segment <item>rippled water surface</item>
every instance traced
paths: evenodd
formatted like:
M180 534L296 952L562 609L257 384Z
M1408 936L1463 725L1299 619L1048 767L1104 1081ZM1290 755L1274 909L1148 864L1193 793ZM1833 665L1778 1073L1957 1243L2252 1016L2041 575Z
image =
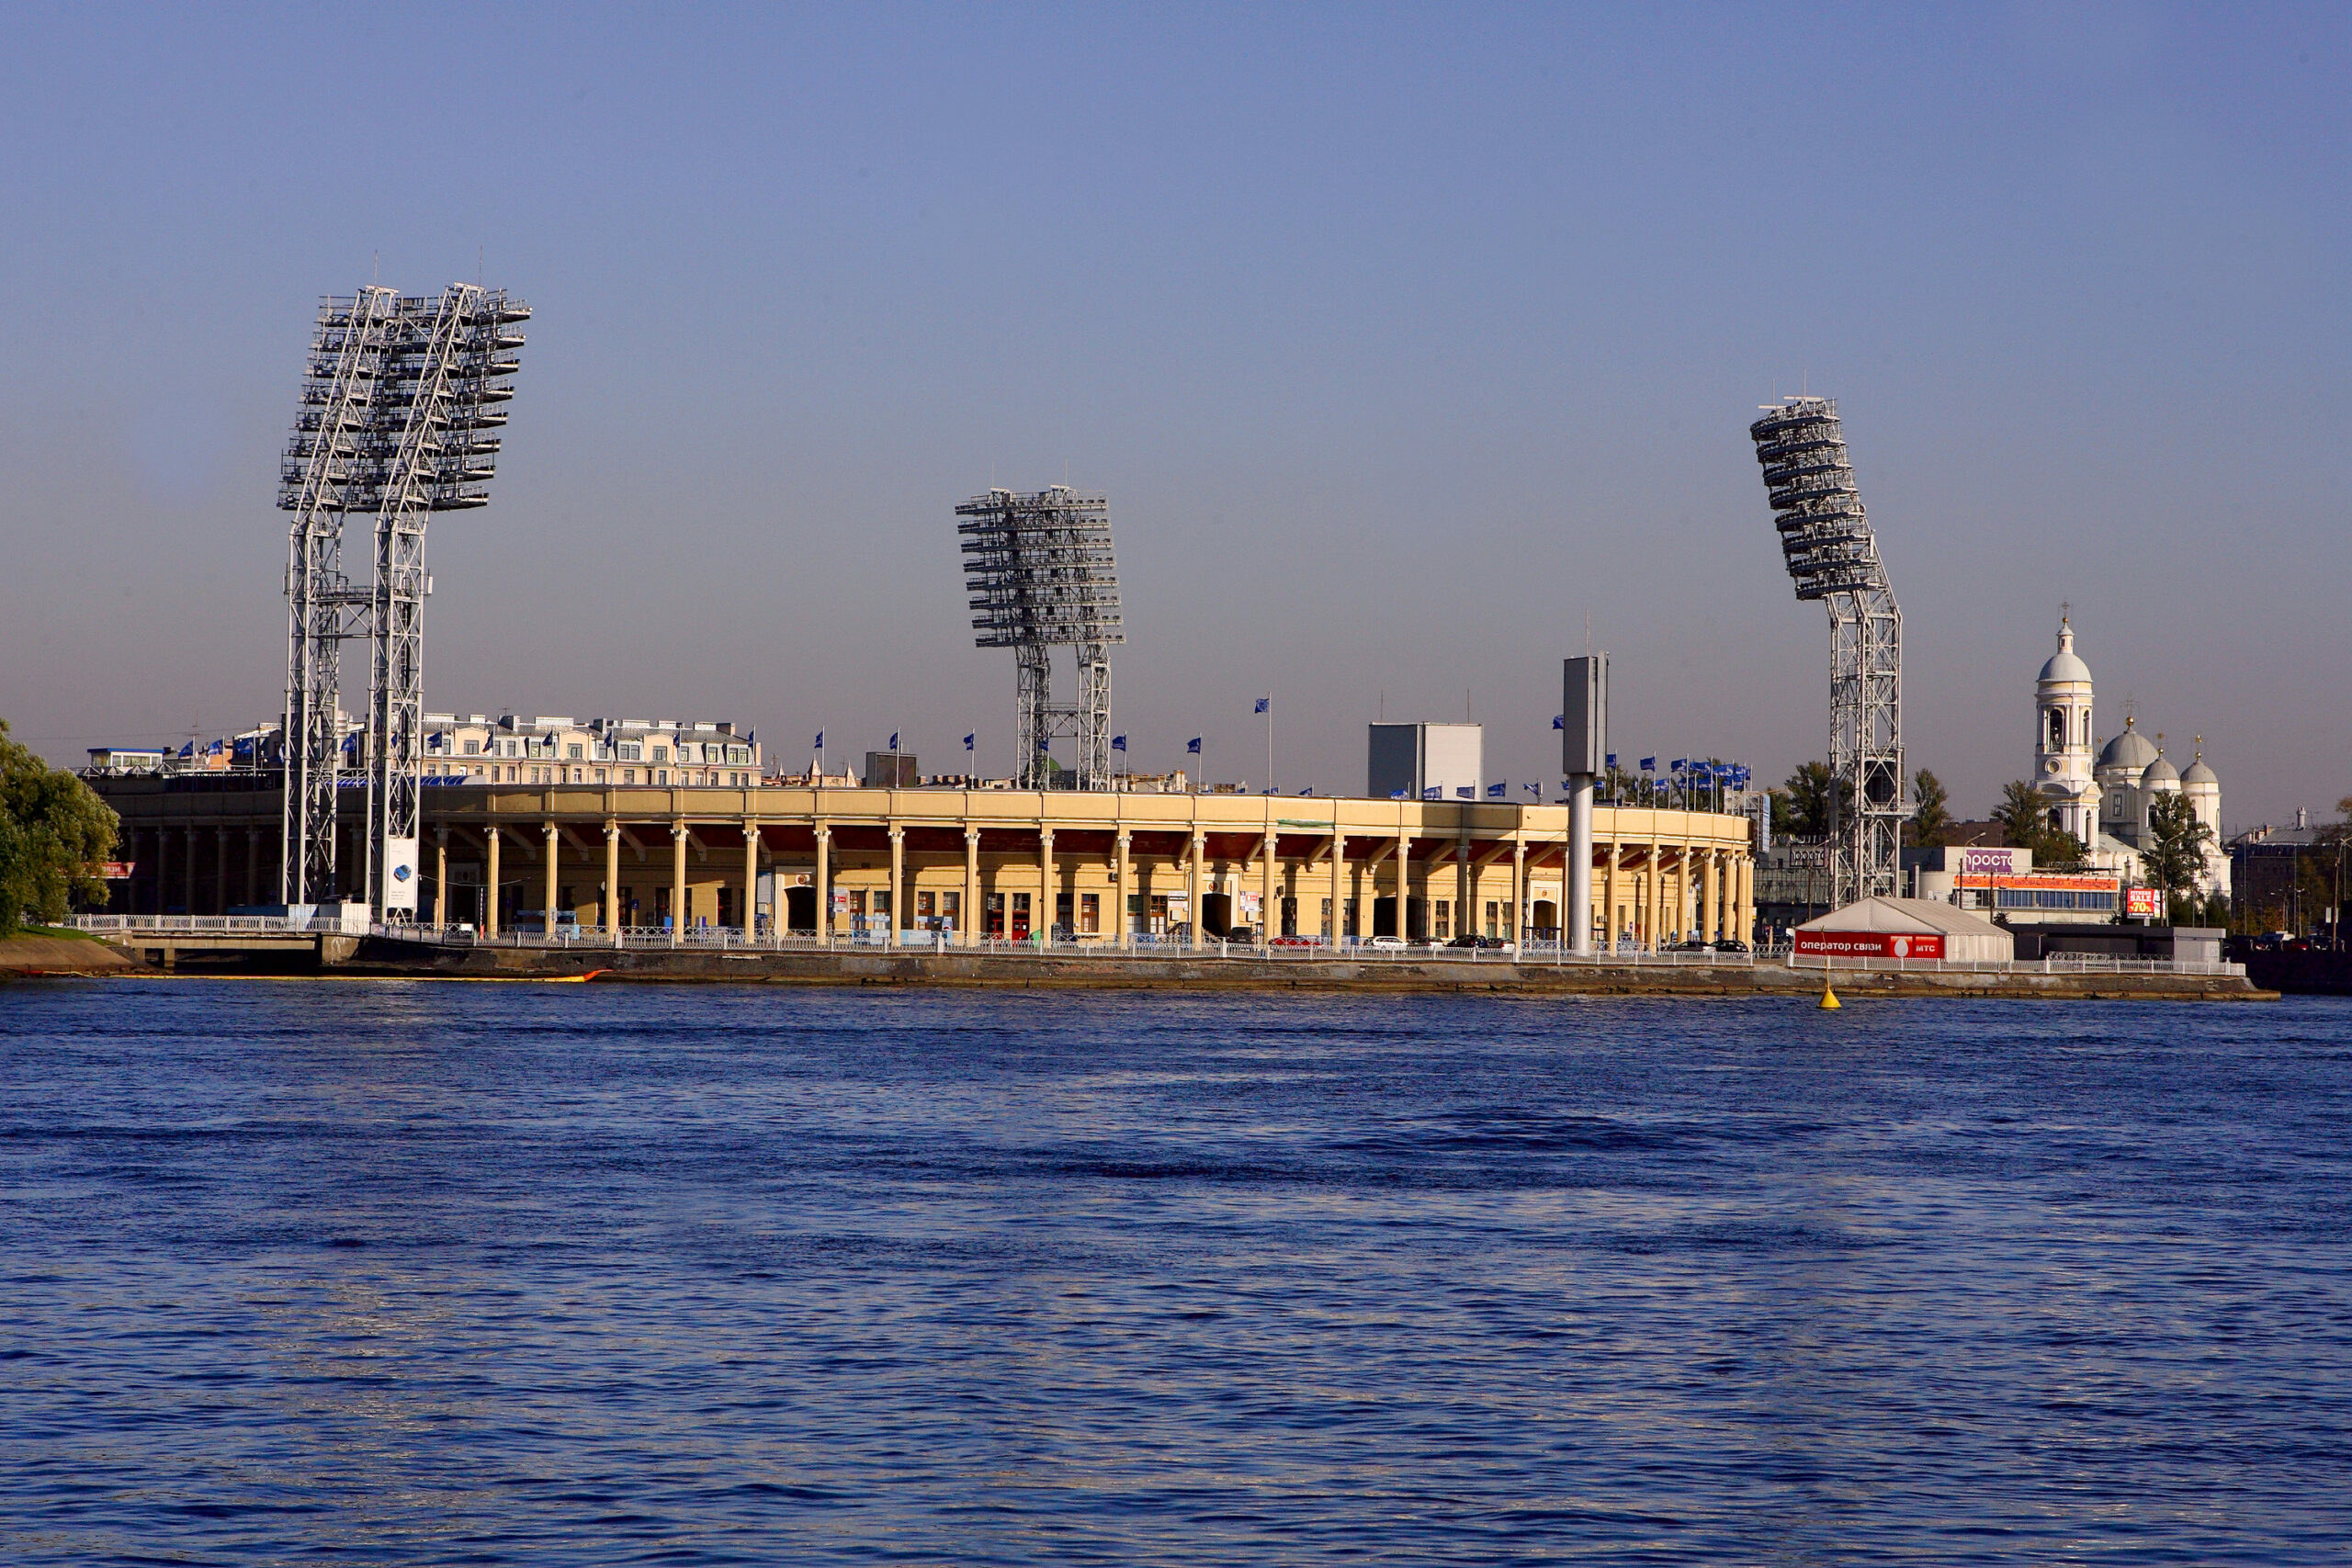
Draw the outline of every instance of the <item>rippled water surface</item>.
M2341 1005L1749 1004L190 981L0 987L0 1539L8 1562L2343 1562L2352 1557L2352 1010Z

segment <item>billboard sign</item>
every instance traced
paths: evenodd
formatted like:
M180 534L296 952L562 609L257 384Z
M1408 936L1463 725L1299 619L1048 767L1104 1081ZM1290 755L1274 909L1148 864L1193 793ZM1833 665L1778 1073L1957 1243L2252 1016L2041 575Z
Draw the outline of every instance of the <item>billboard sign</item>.
M1792 948L1795 954L1849 958L1941 959L1944 955L1944 939L1941 933L1806 931L1800 929L1792 934Z
M419 840L413 837L388 837L383 842L384 867L382 887L382 906L387 914L397 912L413 915L419 908Z
M2124 890L2124 912L2128 918L2161 919L2165 913L2163 890L2151 887L2129 887Z
M1572 776L1599 774L1604 771L1608 742L1607 705L1608 657L1606 653L1568 659L1564 661L1563 773Z
M2028 872L2030 852L2019 848L1971 846L1962 850L1962 863L1958 869L1962 874L1984 875L2018 875Z

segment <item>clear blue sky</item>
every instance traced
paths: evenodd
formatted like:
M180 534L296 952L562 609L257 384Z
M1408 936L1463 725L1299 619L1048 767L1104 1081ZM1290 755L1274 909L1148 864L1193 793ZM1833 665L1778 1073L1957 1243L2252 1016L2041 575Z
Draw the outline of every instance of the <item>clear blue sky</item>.
M927 765L956 765L965 729L1009 764L1010 658L970 648L950 508L988 484L1070 481L1111 494L1130 626L1114 693L1138 767L1168 767L1204 731L1222 773L1263 781L1253 695L1275 692L1282 784L1361 789L1365 720L1476 715L1494 773L1555 780L1558 660L1593 639L1615 654L1619 750L1716 751L1775 776L1826 748L1826 628L1789 594L1744 426L1777 389L1835 394L1906 618L1909 747L1973 816L2030 765L2031 680L2067 599L2111 730L2127 695L2180 762L2201 730L2236 825L2352 792L2346 513L2348 13L2237 7L1111 8L92 7L11 6L0 29L0 714L50 755L251 725L282 702L284 524L273 488L316 298L377 278L418 293L480 274L537 310L493 504L434 525L427 697L435 708L740 718L787 759L821 726L841 753L905 732Z

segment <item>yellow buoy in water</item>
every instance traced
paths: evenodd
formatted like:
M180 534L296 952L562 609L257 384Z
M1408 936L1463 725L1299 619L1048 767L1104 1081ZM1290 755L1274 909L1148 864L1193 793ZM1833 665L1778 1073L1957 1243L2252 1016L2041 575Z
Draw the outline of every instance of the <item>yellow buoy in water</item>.
M1818 1004L1820 1010L1838 1010L1842 1006L1831 987L1825 982L1825 989Z

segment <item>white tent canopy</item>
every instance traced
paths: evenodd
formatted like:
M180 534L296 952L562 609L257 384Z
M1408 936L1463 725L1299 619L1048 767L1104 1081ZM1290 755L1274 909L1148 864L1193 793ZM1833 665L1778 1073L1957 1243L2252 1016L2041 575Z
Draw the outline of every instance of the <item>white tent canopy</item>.
M1973 961L2006 961L2014 958L2014 938L2007 930L1940 901L1872 896L1795 928L1794 950L1800 956L1928 958Z

